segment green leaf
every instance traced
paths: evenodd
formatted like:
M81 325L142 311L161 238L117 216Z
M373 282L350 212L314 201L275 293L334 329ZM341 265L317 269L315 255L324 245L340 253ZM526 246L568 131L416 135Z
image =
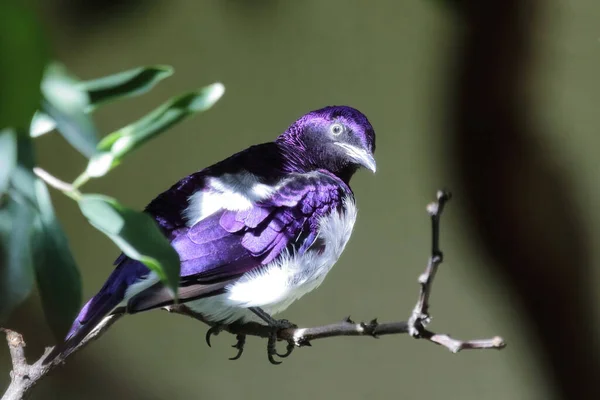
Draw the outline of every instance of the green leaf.
M34 186L35 177L31 171L33 166L34 156L31 140L27 135L18 135L16 143L17 147L16 162L10 176L10 183L5 205L0 205L0 229L1 233L0 258L0 311L0 320L15 306L27 298L30 292L33 281L33 259L31 249L31 235L34 219L37 213Z
M90 161L86 171L89 176L94 177L102 176L119 164L126 155L138 147L146 141L151 139L185 118L198 112L206 111L220 99L224 92L224 86L220 83L215 83L198 91L189 93L170 100L139 120L108 135L98 144L98 152Z
M46 47L44 43L44 35L33 15L21 1L3 1L0 12L0 128L13 127L26 130L35 111L39 106L41 96L40 91L40 83L46 61Z
M119 98L130 97L140 95L145 93L152 89L157 83L173 74L173 69L169 66L151 66L147 67L140 67L92 80L80 82L78 87L88 93L90 100L90 105L87 110L90 111L102 104Z
M66 140L81 153L88 158L94 154L98 141L95 127L90 117L85 111L90 103L88 93L79 87L79 82L68 75L63 67L57 64L51 64L46 70L41 86L44 97L42 101L42 111L55 122L56 127Z
M45 183L35 178L35 190L39 212L34 221L34 229L31 243L34 257L34 270L44 312L47 320L56 338L62 340L66 335L80 307L82 295L81 290L81 279L77 266L70 249L67 238L60 224L56 219L50 196Z
M172 75L173 71L172 67L157 65L159 66L140 67L92 80L77 82L76 85L78 89L87 93L89 103L85 108L86 113L92 112L101 105L108 102L122 98L131 97L143 94L149 91L162 80ZM31 123L30 132L31 137L37 137L52 131L57 127L55 121L43 112L37 111Z
M4 322L9 316L12 310L29 296L33 284L32 257L30 247L30 235L34 213L33 210L22 195L12 189L0 207L0 323Z
M132 210L120 204L114 199L100 195L83 195L79 202L80 209L93 226L109 237L126 255L133 259L140 261L157 274L175 296L179 281L180 263L178 254L171 246L149 214Z
M35 156L32 141L30 137L24 135L18 136L17 145L17 164L12 173L10 181L10 185L28 201L32 207L37 208L37 200L35 192L35 181L37 178L32 171L34 166Z
M12 129L6 129L0 130L0 200L3 193L7 191L10 181L10 177L14 168L15 168L17 159L17 145L16 132Z
M34 157L31 139L27 136L20 136L18 140L18 164L11 177L11 188L10 193L12 197L20 200L31 211L31 215L28 219L20 216L12 216L11 224L27 223L30 228L28 235L18 240L25 246L21 251L28 256L28 263L21 266L32 275L34 271L44 311L49 324L57 338L63 339L79 308L81 301L81 284L78 270L70 251L66 237L60 225L56 219L46 184L36 177L32 170Z
M46 114L38 110L34 115L30 125L30 136L33 138L41 136L46 133L50 132L56 128L56 122Z

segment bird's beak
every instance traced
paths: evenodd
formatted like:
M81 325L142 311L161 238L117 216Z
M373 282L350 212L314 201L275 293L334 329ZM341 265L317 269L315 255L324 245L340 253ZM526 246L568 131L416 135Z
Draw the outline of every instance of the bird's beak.
M373 155L369 152L364 149L350 145L346 143L334 143L343 148L346 152L349 157L357 163L368 169L374 173L376 172L376 162Z

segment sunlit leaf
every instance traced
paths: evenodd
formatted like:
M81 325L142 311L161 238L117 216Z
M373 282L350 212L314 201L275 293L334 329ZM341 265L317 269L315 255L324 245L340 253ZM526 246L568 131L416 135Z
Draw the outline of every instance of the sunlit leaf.
M30 125L30 136L34 138L50 132L56 128L56 122L50 117L46 114L38 110L34 115Z
M46 50L44 42L44 35L25 2L13 1L3 1L0 12L0 128L13 127L26 130L35 111L39 106L41 96L40 91L40 83L46 61Z
M56 127L66 140L81 153L88 158L94 154L98 141L95 127L90 117L85 111L90 103L88 93L79 87L79 82L68 75L62 66L52 63L46 70L41 86L44 97L42 101L42 111L55 122Z
M88 93L90 101L89 111L104 103L120 98L129 97L140 95L145 93L152 89L157 83L173 74L173 69L169 66L150 66L148 67L140 67L96 79L87 81L80 82L79 87Z
M178 254L171 246L159 229L155 222L149 214L132 210L120 204L114 199L100 195L83 195L79 202L81 211L88 219L92 225L106 235L129 257L142 262L149 268L157 273L160 278L175 294L179 281L180 262Z
M136 96L146 93L164 79L172 75L173 71L171 66L158 66L140 67L92 80L77 82L75 84L76 88L86 93L88 105L84 108L86 113L90 113L103 104L118 99ZM38 137L55 129L56 125L55 121L45 113L38 111L34 116L30 129L30 133L31 137Z
M16 132L12 129L6 128L8 129L0 130L0 197L7 191L10 181L10 177L14 168L15 168L17 159L17 143Z
M190 115L207 110L215 104L224 93L224 86L220 83L215 83L195 92L189 93L170 100L139 120L108 135L98 144L98 152L90 161L87 170L88 175L92 177L102 176L121 162L125 155L132 151L148 140L158 135Z
M80 275L70 249L65 233L56 218L48 190L45 184L41 180L35 179L35 190L39 212L34 221L34 227L32 239L32 243L34 266L37 284L40 294L42 304L48 323L57 339L63 339L68 331L79 309L81 302L81 282Z
M22 195L12 189L8 195L3 200L3 204L0 205L0 323L6 320L13 309L27 298L30 293L33 284L32 257L30 246L30 235L34 213L33 209Z

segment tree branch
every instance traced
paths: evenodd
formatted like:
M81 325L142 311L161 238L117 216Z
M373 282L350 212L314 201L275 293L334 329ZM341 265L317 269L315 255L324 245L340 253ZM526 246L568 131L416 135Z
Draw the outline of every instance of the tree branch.
M443 261L443 254L440 249L439 244L440 219L446 203L450 200L451 196L450 192L437 191L437 202L431 203L426 207L431 219L432 237L432 241L431 254L425 272L421 274L418 280L421 286L419 297L408 322L409 334L414 337L419 337L422 330L430 321L431 319L428 313L429 305L429 299L432 288L433 280L439 266Z
M43 363L49 353L53 350L53 347L46 348L42 356L33 364L28 364L25 354L25 350L26 344L22 336L17 332L4 328L0 328L6 335L13 366L11 373L10 372L11 381L1 400L19 400L26 399L29 394L31 389L43 378L54 369L64 363L68 357L85 347L92 341L101 336L121 315L116 315L107 318L76 347L71 352L64 354L60 354L47 364Z
M384 335L403 334L409 334L409 322L405 321L380 323L375 319L367 323L362 322L357 323L348 318L338 323L308 328L291 328L279 330L277 334L278 340L285 341L292 343L297 347L310 346L311 341L327 338L345 336L361 336L377 338ZM463 340L454 339L447 335L435 333L419 327L419 335L415 338L424 339L442 346L454 353L468 349L501 349L505 347L505 343L503 339L497 336L489 339ZM194 312L184 305L170 306L166 311L190 317L235 335L239 334L264 338L268 338L273 331L271 327L255 322L242 323L220 326L208 321L200 314ZM213 334L217 335L220 331L214 331Z
M380 323L375 319L367 323L357 323L348 318L340 322L323 326L304 328L288 328L277 331L277 339L288 342L288 356L289 348L309 346L311 341L327 338L345 336L354 336L377 337L395 334L408 334L418 339L423 339L444 347L454 353L470 349L501 349L505 347L505 341L499 336L488 339L464 340L455 339L445 334L440 334L430 331L425 328L430 321L429 310L429 301L434 277L443 260L443 256L439 246L439 229L440 219L446 203L450 198L450 192L438 191L437 201L429 204L427 208L432 224L432 251L425 272L419 277L420 289L417 303L412 312L408 321ZM47 348L41 358L33 364L28 364L24 352L25 343L21 335L8 329L2 329L6 334L13 365L10 385L1 400L20 400L26 398L31 388L50 372L65 362L68 357L77 352L102 335L123 314L117 314L107 318L76 347L68 353L62 353L45 365L44 360L53 348ZM256 322L238 323L227 325L217 325L207 320L200 314L194 312L183 304L164 308L169 312L184 315L203 322L211 326L207 335L207 341L210 346L210 336L223 330L238 336L238 355L233 359L240 357L246 335L268 338L273 336L273 328Z

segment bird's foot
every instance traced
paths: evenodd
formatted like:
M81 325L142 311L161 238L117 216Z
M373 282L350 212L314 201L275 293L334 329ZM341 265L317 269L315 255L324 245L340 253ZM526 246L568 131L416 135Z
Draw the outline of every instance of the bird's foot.
M234 357L228 359L231 360L237 360L241 357L243 353L246 340L246 335L244 334L240 334L236 335L237 343L233 345L231 346L239 351L237 353Z
M295 324L286 319L281 319L277 320L274 320L271 326L277 330L277 331L287 329L296 329L298 326Z
M273 333L268 337L267 351L268 359L271 364L278 365L282 363L281 361L277 361L274 357L276 356L280 358L286 358L291 355L296 346L293 340L289 340L286 348L286 352L282 354L278 353L276 348L277 336L277 331L273 331Z
M276 349L276 343L278 339L278 335L279 331L287 329L293 329L297 328L297 325L292 323L288 320L284 319L276 320L271 315L260 308L256 307L251 307L250 310L267 324L272 330L272 331L268 338L267 351L268 358L271 363L277 365L282 363L274 359L274 355L284 359L289 356L297 345L294 340L288 340L288 342L285 353L279 354ZM311 345L307 342L301 345Z
M231 360L237 360L242 356L244 349L246 338L246 334L239 334L236 336L237 342L232 347L237 349L237 353L234 357L228 358ZM213 335L216 336L224 330L224 326L220 324L217 324L210 327L207 332L205 338L207 344L211 348L211 338Z
M289 329L294 329L298 326L285 319L271 321L273 322L271 324L273 330L271 334L268 339L268 343L267 348L268 358L271 363L276 365L281 364L281 361L275 361L274 356L281 358L286 358L291 355L295 348L297 344L292 340L288 340L285 353L281 353L277 352L276 347L276 343L278 339L278 334L280 330Z
M224 329L222 325L217 324L210 327L207 332L205 336L205 340L208 346L211 347L211 338L213 335L216 336Z

